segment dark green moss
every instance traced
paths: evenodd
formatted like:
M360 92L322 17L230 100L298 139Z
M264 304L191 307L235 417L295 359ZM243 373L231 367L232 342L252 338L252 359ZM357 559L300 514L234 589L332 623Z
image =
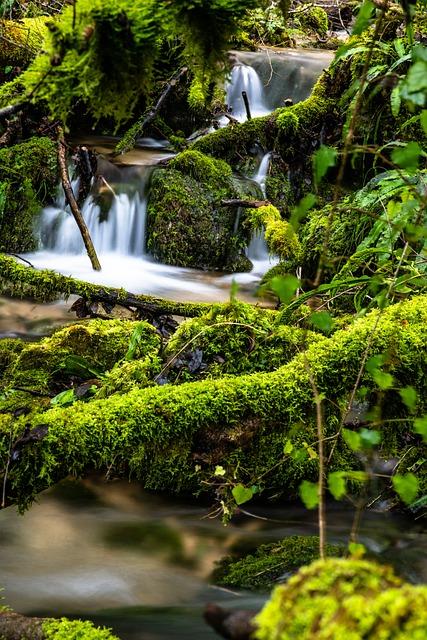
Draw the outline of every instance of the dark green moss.
M221 200L238 196L231 174L231 169L225 162L208 157L195 150L188 150L183 152L171 161L168 168L155 171L152 179L148 211L148 247L155 257L165 263L180 266L222 270L227 271L249 270L251 265L244 255L244 249L249 239L248 235L241 226L235 229L237 209L222 205Z
M43 204L49 201L55 192L58 178L56 146L48 137L34 138L9 148L0 149L0 251L11 252L20 252L33 250L36 246L36 241L34 235L34 224Z
M241 558L227 557L220 561L214 571L212 578L213 583L236 588L254 590L270 590L275 583L282 582L301 567L319 558L319 538L315 536L298 536L289 537L277 542L261 545L254 554L248 554ZM340 556L344 554L346 548L341 545L327 545L326 552L327 556Z

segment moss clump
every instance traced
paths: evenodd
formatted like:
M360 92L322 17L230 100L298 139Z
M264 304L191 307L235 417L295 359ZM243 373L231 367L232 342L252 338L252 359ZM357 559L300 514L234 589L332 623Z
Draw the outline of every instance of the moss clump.
M18 339L0 339L0 379L4 373L15 361L18 358L19 354L25 346L25 344L22 340Z
M314 640L318 638L347 638L357 640L361 638L371 638L411 640L423 640L427 629L427 587L406 584L396 577L391 568L363 560L351 559L329 559L325 561L316 561L308 567L304 567L284 585L276 587L271 598L256 619L258 628L254 636L259 640Z
M213 574L213 580L215 584L244 589L255 590L269 590L277 582L282 582L302 566L306 565L319 558L319 538L315 536L291 536L278 542L261 545L254 554L249 554L239 559L229 557L220 561ZM328 556L342 556L345 550L341 545L327 545L326 552Z
M250 269L251 265L244 255L244 249L248 241L248 236L242 228L235 229L236 219L236 209L222 205L221 201L226 198L239 197L231 175L231 168L224 162L210 158L195 150L189 150L181 153L170 162L168 169L157 170L153 175L148 208L148 247L155 257L163 262L179 266L237 271Z
M282 134L287 135L293 135L297 130L299 126L299 118L293 111L286 107L277 115L276 121L278 128Z
M42 628L44 636L46 640L119 640L118 637L112 634L110 629L105 628L95 627L92 622L88 621L74 620L70 620L65 617L60 619L48 619L43 622Z
M96 397L106 397L115 393L126 393L135 389L148 387L154 385L154 377L159 374L162 366L162 361L154 349L149 354L136 360L118 363L109 371L103 376L102 385Z
M234 302L227 305L215 305L209 313L204 316L182 323L167 345L165 354L168 359L174 358L169 376L173 381L177 376L180 381L196 378L200 376L214 378L227 374L253 373L259 371L273 371L287 362L295 355L317 340L318 336L312 332L275 324L276 313L241 303ZM192 373L191 363L197 349L201 360L200 366Z
M316 6L312 6L307 8L303 7L301 11L297 13L297 20L303 30L313 31L323 37L325 36L328 30L328 17L326 12L322 7Z
M426 384L427 298L420 296L404 303L394 305L383 311L379 320L377 311L368 314L346 329L337 331L329 338L319 338L303 352L275 371L141 389L63 408L54 408L30 419L0 415L0 463L8 458L11 428L17 438L26 425L47 427L47 435L39 442L24 449L19 460L8 471L7 500L18 502L21 507L28 505L37 493L68 475L81 475L89 470L110 468L113 460L115 474L128 477L129 473L144 482L145 488L177 492L199 492L213 490L212 478L216 465L222 465L234 480L246 485L262 475L265 488L275 493L284 491L287 496L296 495L301 479L316 479L318 462L307 457L303 459L284 456L284 446L290 438L296 449L316 440L316 419L310 380L310 370L320 393L325 394L325 438L336 433L342 417L340 408L347 405L369 341L369 355L390 354L388 370L394 378L394 388L382 394L382 443L378 450L379 457L401 457L400 472L407 470L408 431L412 428L413 416L409 416L398 392L402 386L414 386L418 395L417 416L425 412ZM360 468L360 462L343 442L339 440L328 470ZM369 373L364 373L361 382L375 404L376 385ZM415 450L418 457L426 457L425 446L419 443ZM421 485L426 483L422 470L419 474Z
M291 260L297 264L301 249L298 238L291 224L281 219L278 209L272 205L268 205L257 209L250 209L248 213L249 222L255 230L265 229L265 239L269 250L272 255L276 255L282 260Z
M54 195L57 184L57 156L55 144L48 137L34 138L9 148L0 149L0 251L13 252L32 251L36 245L33 231L35 219L41 208Z
M27 66L40 50L47 31L45 22L46 18L37 17L35 18L24 18L18 21L4 20L0 19L0 36L1 40L0 55L0 66L5 66L10 65L20 67Z
M48 394L70 385L70 380L85 380L97 377L107 370L112 368L115 363L125 357L136 323L125 320L102 320L96 319L85 323L77 324L55 332L52 336L34 344L29 344L22 349L15 361L6 372L4 383L9 388L16 387ZM143 355L158 350L160 340L152 326L146 323L145 331L140 340L140 350Z

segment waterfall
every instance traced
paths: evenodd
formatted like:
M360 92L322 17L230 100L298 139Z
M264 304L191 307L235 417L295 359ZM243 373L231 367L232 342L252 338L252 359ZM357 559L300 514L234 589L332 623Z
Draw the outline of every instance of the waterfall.
M143 256L145 249L145 233L147 200L137 190L134 194L122 193L114 194L111 206L107 214L103 214L100 207L92 195L88 196L81 210L96 250L99 254L108 253L117 253L123 255ZM45 208L41 215L39 232L42 248L61 254L85 254L85 249L80 232L68 206L65 206L64 198L60 196L54 206Z
M260 263L264 265L266 261L269 261L269 254L264 235L264 230L262 229L254 232L247 250L247 257L254 263ZM270 152L264 155L261 160L258 168L253 175L251 179L260 186L263 196L266 197L266 180L270 164L271 156Z
M264 88L260 78L254 68L245 64L237 64L232 70L230 83L227 88L227 103L231 111L232 116L240 121L245 121L247 116L245 107L242 96L242 91L246 91L252 116L260 116L268 113L272 110L266 105Z

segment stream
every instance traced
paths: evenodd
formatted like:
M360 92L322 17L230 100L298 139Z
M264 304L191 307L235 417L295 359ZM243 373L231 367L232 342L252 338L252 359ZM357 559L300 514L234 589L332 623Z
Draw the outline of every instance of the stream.
M102 479L91 478L81 482L67 481L44 493L23 517L11 507L1 513L0 561L5 601L16 610L26 614L81 617L112 627L122 640L212 639L218 637L204 624L202 613L205 603L214 601L228 608L259 609L265 600L263 595L216 588L208 583L215 561L234 550L245 550L292 535L317 533L315 512L293 505L248 508L257 518L242 514L225 528L219 519L208 519L209 506L150 494L143 491L139 485L121 481L105 484ZM396 515L368 512L363 517L360 539L370 550L395 566L408 580L427 581L427 531L421 524ZM328 534L330 542L347 542L354 512L342 505L328 507Z
M216 561L233 550L245 550L295 534L317 534L316 514L296 505L249 506L253 516L242 513L225 528L219 520L209 518L209 505L149 494L138 485L120 481L107 484L97 477L80 482L67 481L44 493L23 517L12 508L0 512L0 582L6 603L22 614L91 618L96 624L110 626L122 640L203 640L218 638L203 622L202 613L205 603L213 601L230 608L259 609L265 600L263 595L228 590L210 586L209 577ZM98 204L89 196L82 209L103 267L101 274L92 271L75 224L61 196L41 213L38 231L41 249L24 257L36 267L52 269L85 280L179 300L218 301L228 300L233 279L239 284L239 298L253 300L261 276L275 262L268 255L262 233L254 236L246 252L254 265L251 273L227 274L167 266L154 261L145 248L145 220L151 173L158 162L172 155L165 141L143 138L133 151L113 159L112 154L117 138L96 136L77 140L99 151L100 172L114 191L107 217L102 216ZM261 52L231 52L235 64L227 90L228 102L234 116L242 122L246 117L240 92L247 91L253 115L267 114L289 97L295 102L306 98L323 68L328 66L333 54L321 51L270 50ZM383 560L393 563L405 578L414 582L427 582L427 532L424 524L398 515L371 511L364 515L359 540ZM41 306L31 302L0 299L0 337L18 335L29 338L42 335L72 319L64 302ZM354 512L342 504L328 505L328 541L347 543ZM263 191L271 157L266 149L259 157L257 171L246 178L255 181Z

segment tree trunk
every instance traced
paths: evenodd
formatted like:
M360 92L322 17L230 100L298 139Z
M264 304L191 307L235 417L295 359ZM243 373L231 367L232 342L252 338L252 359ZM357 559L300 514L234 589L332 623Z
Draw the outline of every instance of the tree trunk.
M0 292L22 297L31 297L43 302L51 301L60 297L67 298L71 295L77 295L89 302L98 302L113 306L120 306L137 310L142 314L146 314L150 317L166 314L187 317L199 316L207 312L213 306L208 303L199 303L171 301L153 296L133 294L120 289L96 285L75 279L47 270L37 270L19 263L12 257L0 254Z

